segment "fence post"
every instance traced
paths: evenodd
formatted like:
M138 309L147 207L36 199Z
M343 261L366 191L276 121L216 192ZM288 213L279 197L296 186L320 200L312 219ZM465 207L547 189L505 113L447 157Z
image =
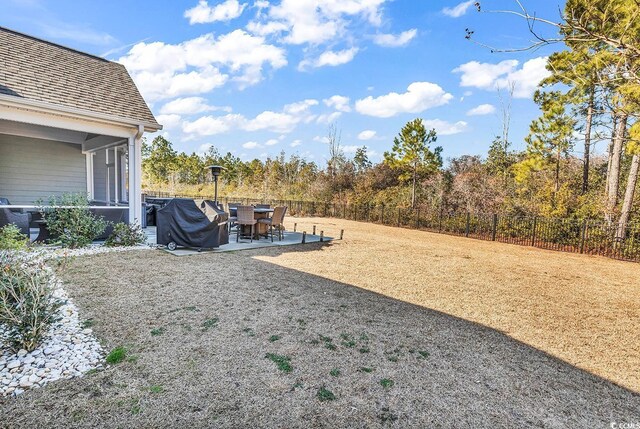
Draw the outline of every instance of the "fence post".
M316 235L316 225L313 225L313 230L312 235Z
M346 219L346 203L343 203L343 219Z
M306 241L306 231L303 231L302 236L301 244L302 243L303 245Z
M537 227L537 216L535 216L533 222L532 235L531 246L535 246L536 233Z
M493 214L492 233L492 241L496 241L497 223L498 216L497 214Z
M589 220L585 219L583 224L581 240L580 248L580 252L581 254L584 253L584 248L587 234L588 226L588 221Z
M344 233L344 229L341 229L340 232L340 240L344 239L343 238Z
M320 242L323 242L324 240L324 231L320 231Z
M296 232L297 227L297 223L294 223L293 233L294 232Z
M466 221L465 233L465 237L469 237L470 227L470 212L467 212Z

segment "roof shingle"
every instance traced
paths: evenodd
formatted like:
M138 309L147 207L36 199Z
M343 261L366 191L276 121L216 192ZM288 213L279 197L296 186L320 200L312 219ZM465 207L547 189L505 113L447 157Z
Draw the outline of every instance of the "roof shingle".
M156 126L157 122L124 66L114 62L0 27L0 93L39 101L137 120Z

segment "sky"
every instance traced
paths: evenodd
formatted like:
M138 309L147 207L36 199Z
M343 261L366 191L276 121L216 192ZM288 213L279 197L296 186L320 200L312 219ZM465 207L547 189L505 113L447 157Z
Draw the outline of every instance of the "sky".
M294 153L321 164L328 156L327 137L331 123L336 127L344 152L351 157L357 148L366 145L371 161L380 161L405 123L419 116L428 128L436 128L444 159L465 154L484 155L493 139L502 132L502 102L508 101L508 86L514 84L510 136L514 149L523 149L529 124L540 112L531 98L538 82L546 76L546 57L563 46L555 45L524 52L496 52L465 39L465 29L472 29L475 41L503 49L528 47L532 39L524 21L511 15L487 11L517 8L515 0L483 0L480 14L472 1L446 0L138 0L134 2L119 0L80 2L73 0L0 0L0 25L124 64L163 128L161 132L179 151L202 153L212 145L224 153L229 151L245 160ZM561 0L523 0L528 11L558 21Z

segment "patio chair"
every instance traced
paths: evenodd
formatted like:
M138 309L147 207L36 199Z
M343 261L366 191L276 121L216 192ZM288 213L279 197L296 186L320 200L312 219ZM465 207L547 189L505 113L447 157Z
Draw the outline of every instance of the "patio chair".
M251 233L250 234L250 241L252 242L255 231L255 227L257 223L256 219L254 217L254 207L250 206L237 206L237 218L236 222L237 226L236 242L238 242L241 234L241 230L243 226L250 226Z
M284 218L287 208L286 206L279 206L274 208L273 214L271 218L258 219L258 223L268 225L271 235L271 240L273 243L273 231L276 227L278 230L279 241L282 241L284 226L283 222Z
M228 210L229 214L228 225L229 231L231 230L232 226L236 225L237 217L237 207L243 205L240 203L228 203Z
M29 226L31 222L32 218L30 213L23 213L21 209L14 209L4 208L0 210L0 228L8 224L15 224L20 230L24 235L30 236ZM0 197L0 205L11 205L8 199Z
M257 208L266 209L270 209L271 207L271 205L269 204L255 204L254 207Z

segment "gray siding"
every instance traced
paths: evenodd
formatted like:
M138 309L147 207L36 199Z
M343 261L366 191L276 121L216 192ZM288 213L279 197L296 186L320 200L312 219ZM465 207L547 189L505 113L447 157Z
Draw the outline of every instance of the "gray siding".
M106 159L105 150L98 150L93 154L94 192L94 199L100 201L106 201L107 194L106 191L106 180L107 168L105 163Z
M86 193L86 161L79 145L7 135L0 135L0 196L8 198L13 204L32 204L40 198L45 199L52 195L60 195L64 193Z

